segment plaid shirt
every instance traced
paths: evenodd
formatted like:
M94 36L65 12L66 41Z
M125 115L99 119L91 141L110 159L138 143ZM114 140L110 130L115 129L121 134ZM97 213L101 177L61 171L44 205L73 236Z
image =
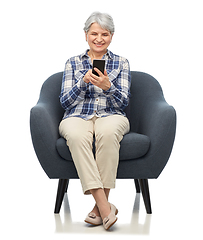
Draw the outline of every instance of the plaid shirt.
M62 81L61 95L59 96L62 107L65 109L64 119L68 117L80 117L86 120L90 119L95 116L102 117L108 116L114 114L119 114L125 116L124 109L128 105L130 93L131 76L130 71L128 60L124 58L114 54L108 50L106 54L102 58L106 60L105 66L111 85L109 90L105 91L98 87L90 83L84 83L83 78L90 68L92 70L92 63L87 50L86 52L78 56L70 58L66 63Z

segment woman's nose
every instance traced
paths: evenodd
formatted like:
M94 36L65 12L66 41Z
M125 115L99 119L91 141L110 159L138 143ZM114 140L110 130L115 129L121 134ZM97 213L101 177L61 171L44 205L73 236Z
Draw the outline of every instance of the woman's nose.
M103 40L101 35L98 35L97 40L98 42L102 42Z

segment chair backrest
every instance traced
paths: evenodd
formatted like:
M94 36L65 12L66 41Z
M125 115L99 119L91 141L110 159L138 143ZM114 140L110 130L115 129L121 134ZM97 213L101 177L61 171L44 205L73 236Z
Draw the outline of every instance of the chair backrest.
M131 89L130 105L127 107L125 111L128 118L135 123L138 121L139 117L143 110L146 101L157 101L164 100L163 93L160 85L157 80L148 74L141 72L131 71L132 80ZM59 98L60 90L61 92L61 87L63 72L59 72L49 77L44 83L41 90L39 102L44 103L42 102L49 103L50 107L57 109L58 113L58 121L61 121L64 111L60 104ZM136 129L136 124L134 124L134 125ZM134 128L133 131L137 131Z
M54 109L54 112L57 112L57 116L56 116L58 124L60 122L62 118L64 113L64 109L62 107L60 103L59 97L60 91L61 93L61 88L63 72L59 72L49 77L43 84L41 89L39 101L38 102L47 104L50 106L50 110Z
M145 109L146 105L154 104L152 103L157 102L165 102L162 89L159 83L155 78L150 75L146 73L141 72L131 71L132 80L131 85L131 95L129 107L130 107L130 114L129 119L130 117L130 122L133 122L133 125L131 129L132 131L137 132L138 130L139 120L141 115L145 112Z

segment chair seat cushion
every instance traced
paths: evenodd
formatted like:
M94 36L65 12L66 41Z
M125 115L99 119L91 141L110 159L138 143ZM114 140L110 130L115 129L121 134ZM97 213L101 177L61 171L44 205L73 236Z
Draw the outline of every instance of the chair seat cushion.
M150 144L150 140L148 136L147 136L132 132L127 133L129 134L124 135L124 136L120 144L119 160L129 160L139 158L145 155L147 152L149 148ZM72 159L71 154L64 138L59 138L56 143L56 147L59 154L64 160L72 161ZM95 150L94 142L93 144L93 152L95 151L94 148Z

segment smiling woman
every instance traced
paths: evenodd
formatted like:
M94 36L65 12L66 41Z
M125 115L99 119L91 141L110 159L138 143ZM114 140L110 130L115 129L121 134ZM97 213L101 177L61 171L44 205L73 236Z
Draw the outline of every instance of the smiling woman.
M84 194L92 194L96 202L96 204L91 212L84 221L95 225L99 225L103 223L105 229L109 229L117 220L116 214L119 212L114 205L108 203L108 198L111 188L115 188L115 183L119 158L119 146L124 134L128 133L130 127L129 122L124 112L125 107L128 105L130 92L131 76L128 60L112 53L108 48L111 42L114 32L114 26L113 19L107 14L95 12L88 19L85 24L85 37L90 49L86 50L83 54L70 58L66 63L62 84L60 99L61 104L65 111L64 117L60 124L59 129L61 136L65 138L81 181ZM98 76L92 73L92 63L94 59L104 59L106 68L103 73L96 68L93 69L100 75ZM96 155L92 153L92 144L95 136Z

